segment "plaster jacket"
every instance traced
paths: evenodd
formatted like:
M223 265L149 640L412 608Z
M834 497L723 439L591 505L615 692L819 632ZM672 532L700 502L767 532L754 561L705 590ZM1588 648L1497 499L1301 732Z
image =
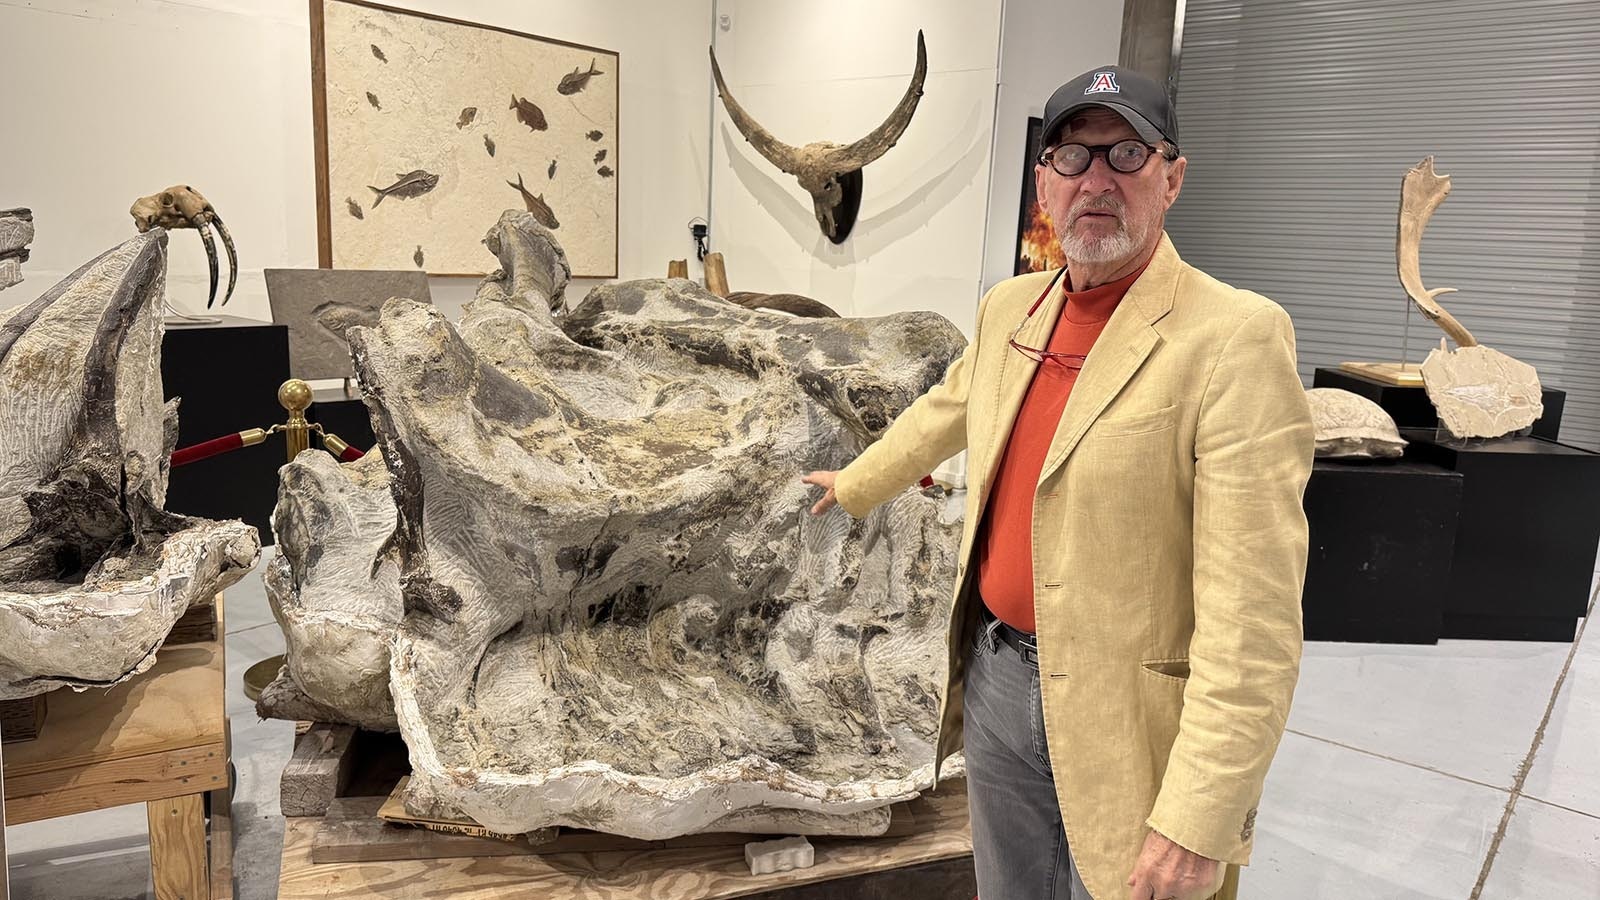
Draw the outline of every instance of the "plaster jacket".
M1182 261L1165 234L1150 263L1124 297L1089 355L1062 414L1036 488L1032 542L1042 704L1056 791L1074 861L1094 897L1121 897L1149 827L1205 857L1243 865L1250 856L1257 802L1288 716L1301 653L1301 596L1309 541L1301 499L1311 469L1314 442L1309 409L1296 369L1293 330L1287 313L1264 297L1223 284ZM837 477L837 502L856 517L897 494L963 448L968 449L968 487L938 751L940 761L961 746L962 679L981 601L976 595L975 538L1006 443L1037 364L1008 346L1008 337L1052 276L1041 272L1002 281L980 303L974 338L940 384L920 399ZM1065 297L1055 289L1017 337L1022 344L1045 347Z

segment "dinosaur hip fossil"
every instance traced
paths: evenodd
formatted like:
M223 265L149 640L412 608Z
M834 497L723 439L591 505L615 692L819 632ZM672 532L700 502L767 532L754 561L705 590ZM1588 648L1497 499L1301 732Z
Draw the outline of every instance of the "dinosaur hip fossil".
M711 64L717 90L734 125L757 152L782 171L795 177L813 199L815 216L823 234L834 244L842 243L853 227L859 210L862 190L862 169L893 147L907 128L923 93L927 64L923 34L918 31L917 60L910 86L900 102L885 121L866 136L848 145L816 141L798 148L779 141L749 115L729 93L712 48Z
M177 184L157 194L139 198L129 209L139 233L147 233L153 226L168 229L193 228L199 233L208 257L210 280L207 308L212 306L216 298L219 276L216 249L209 227L214 225L224 244L229 260L229 282L223 305L231 298L237 279L237 259L235 245L225 225L209 201L191 187Z

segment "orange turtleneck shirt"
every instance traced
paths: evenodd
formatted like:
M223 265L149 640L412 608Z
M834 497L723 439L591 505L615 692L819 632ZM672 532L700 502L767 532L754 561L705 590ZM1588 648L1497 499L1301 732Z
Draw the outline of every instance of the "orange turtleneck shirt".
M1079 370L1049 358L1038 366L1016 419L994 480L984 525L979 564L979 589L986 606L1000 620L1022 632L1035 633L1032 532L1035 493L1042 468ZM1065 289L1066 301L1046 349L1058 353L1088 355L1126 291L1143 272L1143 267L1117 281L1076 293Z

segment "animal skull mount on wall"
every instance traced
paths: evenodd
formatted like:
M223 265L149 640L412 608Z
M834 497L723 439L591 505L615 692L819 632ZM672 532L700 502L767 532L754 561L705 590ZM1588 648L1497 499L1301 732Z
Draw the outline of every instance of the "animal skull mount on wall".
M717 90L734 125L757 152L785 173L796 176L800 184L813 198L815 215L822 232L834 244L843 243L855 223L862 194L862 169L893 147L907 128L922 95L927 66L923 33L919 30L917 44L917 60L910 86L898 105L881 125L862 139L848 145L825 142L814 142L798 148L779 141L753 119L729 93L712 48L711 63Z
M230 300L236 283L237 269L237 257L234 243L225 225L208 200L188 185L175 185L157 194L139 198L129 209L139 233L144 233L154 226L168 229L191 228L197 230L205 247L209 263L210 285L207 308L211 308L216 298L219 276L216 249L209 227L214 225L225 246L230 267L228 288L223 300L223 306Z

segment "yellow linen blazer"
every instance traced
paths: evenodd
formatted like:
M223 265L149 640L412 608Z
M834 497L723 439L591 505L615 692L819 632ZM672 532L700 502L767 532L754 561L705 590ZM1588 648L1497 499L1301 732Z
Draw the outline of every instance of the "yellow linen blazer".
M1288 714L1302 653L1301 598L1309 542L1302 500L1315 448L1308 405L1296 368L1293 329L1285 311L1260 295L1231 287L1184 263L1165 234L1152 260L1124 297L1086 360L1055 433L1036 489L1032 543L1042 707L1057 797L1071 851L1085 883L1095 898L1121 898L1149 827L1202 856L1242 866L1250 856L1257 803ZM973 545L1000 459L1037 364L1008 346L1008 337L1052 276L1042 272L1009 279L990 290L980 304L974 338L940 383L903 412L885 433L837 476L837 503L859 518L964 448L968 450L968 489L936 760L942 761L961 746L963 675L979 612ZM1043 348L1065 300L1056 289L1017 337L1022 344Z

